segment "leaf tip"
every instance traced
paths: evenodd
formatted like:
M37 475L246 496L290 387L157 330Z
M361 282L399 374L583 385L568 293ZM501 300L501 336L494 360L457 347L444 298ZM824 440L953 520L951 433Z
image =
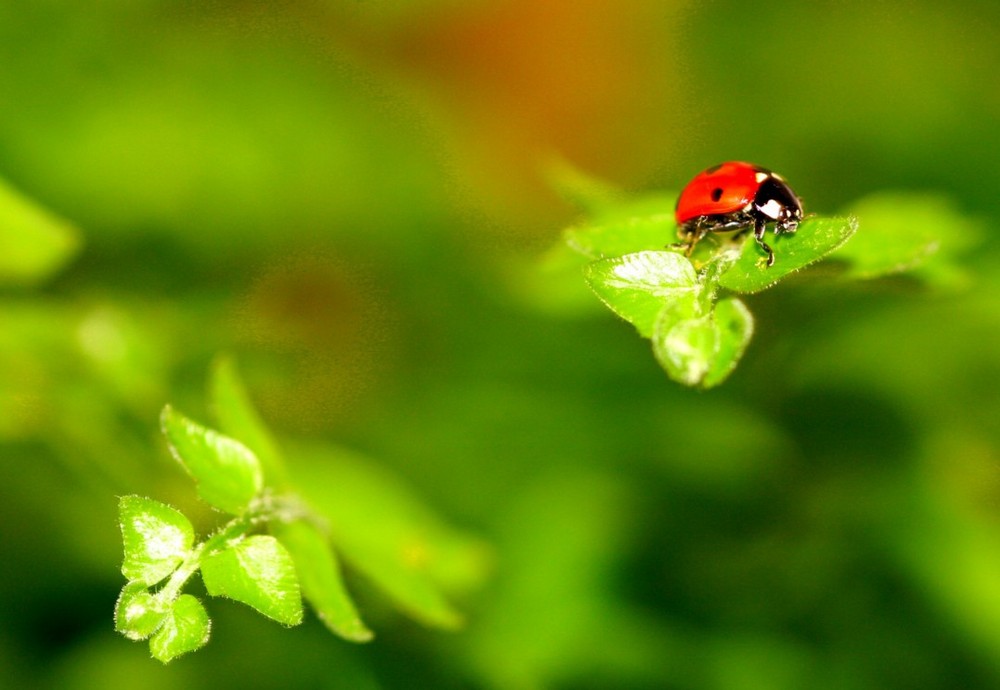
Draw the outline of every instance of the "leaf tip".
M339 622L332 620L330 616L321 611L317 611L317 616L326 627L343 639L350 642L359 643L367 643L372 641L375 637L374 632L363 623L359 618L355 618L347 622Z
M173 407L168 402L162 409L159 418L161 431L165 434L167 433L171 420L175 417L176 413Z

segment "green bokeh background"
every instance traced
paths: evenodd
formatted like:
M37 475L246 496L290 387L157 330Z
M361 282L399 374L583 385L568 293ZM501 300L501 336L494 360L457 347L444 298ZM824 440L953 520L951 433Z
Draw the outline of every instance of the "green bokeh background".
M0 3L0 179L75 228L79 250L43 279L9 281L0 290L0 674L7 688L581 688L778 689L995 688L1000 680L1000 248L993 228L1000 211L1000 5L994 2L604 2L597 0L436 0L292 2L117 0L84 3ZM329 440L376 459L444 518L494 544L495 569L483 588L459 603L470 619L459 633L427 630L395 612L358 577L351 584L377 640L361 647L333 638L314 620L288 631L230 602L209 601L214 639L204 650L164 668L114 631L111 615L121 580L115 497L138 492L197 512L190 486L157 439L156 416L167 401L205 420L204 379L212 357L221 350L235 355L262 414L281 437ZM547 280L534 261L576 216L546 180L553 161L561 159L633 191L677 188L699 170L725 159L751 160L780 171L816 213L841 213L871 191L913 190L945 195L982 240L964 256L969 279L962 289L928 291L901 279L852 285L802 279L746 300L758 319L755 338L731 380L710 393L685 390L667 380L644 342L575 284Z

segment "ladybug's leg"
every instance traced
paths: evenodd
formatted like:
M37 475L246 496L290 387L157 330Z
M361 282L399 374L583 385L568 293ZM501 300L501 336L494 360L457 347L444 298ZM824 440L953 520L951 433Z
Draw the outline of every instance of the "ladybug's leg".
M793 218L779 218L775 226L775 234L793 234L796 232L798 225L798 220Z
M711 230L711 224L703 221L703 219L699 219L696 225L695 231L693 235L690 243L686 252L686 256L690 257L695 247Z
M774 263L775 259L773 251L769 245L765 243L764 238L766 227L766 221L760 217L754 220L754 236L757 243L768 255L766 266L771 267Z
M678 235L682 241L674 244L673 246L679 248L683 247L685 250L685 256L690 257L696 245L709 231L709 227L706 227L702 218L698 218L692 223L685 224L680 227L678 231Z
M668 247L674 249L684 249L686 256L692 244L691 238L691 234L686 232L682 227L678 231L679 241L670 244Z

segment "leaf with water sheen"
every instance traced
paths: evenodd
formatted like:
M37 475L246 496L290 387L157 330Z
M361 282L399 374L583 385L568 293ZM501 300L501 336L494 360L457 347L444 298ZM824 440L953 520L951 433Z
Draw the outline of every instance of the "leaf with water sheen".
M172 573L190 552L194 542L194 532L191 524L185 516L173 508L152 499L132 495L123 497L119 500L119 523L123 538L124 554L122 573L129 580L152 586Z
M751 237L747 236L738 260L720 277L719 284L724 288L741 293L754 293L769 288L782 278L819 260L845 243L857 230L858 222L855 217L843 218L810 218L800 224L796 233L776 236L769 232L765 239L775 252L775 263L770 267L765 266L766 254Z
M270 530L286 548L292 557L304 596L314 609L322 622L334 633L348 640L367 643L374 636L361 619L343 581L339 565L326 537L314 524L304 521L296 521L289 523L275 523Z
M169 443L172 454L196 481L199 495L210 505L234 515L241 515L249 503L262 489L263 477L259 461L253 452L236 440L200 425L187 418L168 405L164 408L161 418L161 428Z
M195 596L184 594L175 600L162 625L150 641L150 649L152 656L163 663L167 663L177 657L200 648L208 642L210 635L210 620L204 607Z
M708 388L719 384L728 376L742 355L752 335L753 325L752 317L744 305L737 299L723 299L716 303L709 313L691 316L692 308L665 309L657 322L652 339L655 356L671 378L684 385Z
M300 590L292 557L275 537L267 535L253 535L206 557L201 566L202 577L208 592L214 596L224 596L248 605L265 615L285 625L296 625L302 621L302 607Z
M690 261L679 253L664 251L642 251L621 256L598 260L585 267L585 277L591 289L614 312L634 325L643 337L650 337L661 312L668 303L686 298L698 290L698 277Z
M736 298L721 299L716 303L713 316L717 334L710 369L701 383L702 387L707 388L720 384L728 377L741 358L752 337L754 324L752 314L742 301Z

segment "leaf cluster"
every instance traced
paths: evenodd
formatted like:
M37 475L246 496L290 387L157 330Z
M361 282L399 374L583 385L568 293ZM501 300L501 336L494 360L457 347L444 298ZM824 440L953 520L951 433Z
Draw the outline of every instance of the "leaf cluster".
M642 337L649 339L656 359L671 379L687 386L710 388L723 382L738 364L753 335L754 318L741 297L769 289L784 279L820 261L831 264L843 279L869 279L909 271L933 284L953 283L959 272L947 264L948 257L971 243L974 233L949 215L947 203L937 198L902 194L873 196L856 204L847 215L835 217L807 216L795 233L767 238L778 258L772 267L766 266L766 255L745 230L708 234L689 256L678 244L673 212L677 195L664 193L633 199L609 191L606 185L563 172L564 194L582 205L587 213L582 221L564 231L564 245L582 259L583 276L590 290L613 312L633 325Z
M201 426L168 405L161 414L161 427L171 454L195 482L200 499L230 518L209 537L197 543L193 526L183 513L156 500L132 495L119 499L119 519L124 547L122 571L127 580L116 606L116 630L132 640L148 640L152 655L164 663L203 646L209 641L211 620L200 599L181 592L192 576L199 572L209 595L233 599L284 625L293 626L303 621L303 598L329 630L348 641L365 642L373 638L345 584L341 564L341 553L414 617L430 625L448 628L461 624L461 617L445 596L447 578L431 572L435 567L449 577L456 566L478 583L485 571L484 546L443 526L421 537L422 561L416 565L399 555L401 520L386 532L371 529L367 522L379 524L388 516L413 511L417 501L388 481L376 480L350 498L352 470L347 470L332 497L324 497L315 509L294 487L277 446L251 404L231 363L222 360L213 372L210 389L222 431ZM329 481L323 474L342 461L328 457L325 466L303 483ZM442 565L438 554L448 553L452 560ZM336 517L341 529L330 528L330 517ZM428 513L422 523L435 523ZM404 522L408 529L421 522Z

